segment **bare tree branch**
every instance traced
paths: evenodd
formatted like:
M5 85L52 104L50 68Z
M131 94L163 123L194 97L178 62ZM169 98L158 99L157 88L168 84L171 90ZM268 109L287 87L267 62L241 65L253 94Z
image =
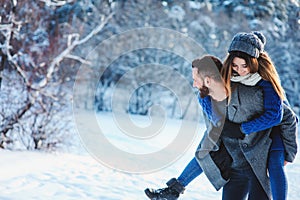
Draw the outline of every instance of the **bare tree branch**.
M17 111L16 115L3 126L4 128L4 129L0 131L2 134L6 135L7 132L11 129L13 129L13 125L17 123L20 118L22 118L22 117L32 106L33 105L32 102L28 101L27 102L27 103L21 108Z
M13 47L10 44L10 42L14 34L17 35L21 27L22 22L19 22L15 20L15 13L12 11L10 14L11 23L9 24L2 24L0 25L0 29L5 37L5 39L4 44L1 44L1 48L3 52L7 57L7 61L11 63L17 70L19 74L23 77L24 81L28 87L30 85L28 81L28 78L24 71L24 70L21 69L16 61L18 54L12 55L11 52L10 52ZM18 1L14 1L14 4L18 3L16 2Z
M91 65L91 62L82 58L78 56L69 54L70 55L66 55L66 58L68 58L79 61L80 62L87 65Z
M39 86L40 88L45 87L47 83L50 79L51 78L56 66L59 65L60 62L70 54L75 47L84 43L91 39L93 36L100 32L107 23L112 17L114 14L115 13L111 13L109 16L104 19L104 21L95 28L86 36L82 39L80 40L76 37L75 36L75 40L62 52L55 58L53 60L50 64L49 69L48 67L48 72L43 82L40 82Z

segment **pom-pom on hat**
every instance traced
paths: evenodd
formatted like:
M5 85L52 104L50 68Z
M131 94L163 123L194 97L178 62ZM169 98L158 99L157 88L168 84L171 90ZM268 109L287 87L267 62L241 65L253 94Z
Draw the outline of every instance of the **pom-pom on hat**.
M228 50L229 54L232 51L240 51L245 53L253 57L258 58L260 53L264 51L264 47L266 43L266 39L264 35L260 32L256 31L248 33L243 32L236 34L233 38Z

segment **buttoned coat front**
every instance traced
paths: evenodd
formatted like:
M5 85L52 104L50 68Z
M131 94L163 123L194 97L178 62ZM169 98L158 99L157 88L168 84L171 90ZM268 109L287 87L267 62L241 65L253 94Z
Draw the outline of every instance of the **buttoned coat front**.
M205 131L204 136L195 154L198 162L209 180L218 191L222 187L229 181L230 177L225 177L220 166L216 164L215 160L212 156L211 152L218 152L220 149L220 144L223 143L227 151L231 151L237 148L241 151L257 177L267 195L270 197L270 182L267 173L267 163L268 155L271 143L270 135L271 129L267 129L259 132L247 135L243 140L239 139L237 143L236 139L221 137L222 128L224 123L220 123L215 127L207 118L206 120L207 130ZM251 120L262 114L264 110L263 105L263 93L260 87L247 86L237 83L232 84L232 96L229 104L224 103L220 106L218 106L218 112L223 113L222 122L224 122L226 116L231 121L238 123ZM289 117L285 122L296 126L294 122L286 122L290 119L295 121L296 117ZM231 168L230 164L227 163L226 169ZM231 158L237 162L238 162L237 158ZM226 155L230 157L228 153Z

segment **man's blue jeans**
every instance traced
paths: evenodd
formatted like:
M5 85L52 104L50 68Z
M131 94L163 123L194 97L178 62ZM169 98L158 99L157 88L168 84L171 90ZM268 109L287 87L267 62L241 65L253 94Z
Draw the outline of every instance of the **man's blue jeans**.
M250 167L245 169L235 170L235 169L231 171L231 177L229 182L223 187L222 200L269 200L269 198L262 187L255 175L250 166L248 166Z
M222 200L242 200L247 199L247 195L249 200L269 200L269 198L266 194L256 177L249 165L249 168L245 170L246 169L240 170L232 170L230 182L228 182L223 188ZM195 158L193 158L185 168L181 174L178 178L178 181L185 187L193 180L200 175L203 171ZM269 162L269 170L272 174L276 173L275 169L278 169L277 165L273 164L273 162L279 163L278 160L273 160L280 157L277 155L270 155ZM283 192L276 190L280 194L275 194L272 192L274 196L279 196ZM286 191L285 187L282 186L281 190ZM273 181L277 183L273 176ZM280 178L282 177L277 175L276 177ZM272 176L271 179L271 186L272 184ZM274 158L270 160L271 156ZM270 165L273 167L270 169ZM249 190L251 192L248 194ZM272 189L274 189L272 185Z

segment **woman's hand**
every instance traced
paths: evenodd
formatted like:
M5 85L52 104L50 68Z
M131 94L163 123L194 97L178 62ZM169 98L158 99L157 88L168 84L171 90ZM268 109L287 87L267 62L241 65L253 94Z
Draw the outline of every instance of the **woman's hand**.
M289 162L285 160L284 162L284 166L286 166Z

